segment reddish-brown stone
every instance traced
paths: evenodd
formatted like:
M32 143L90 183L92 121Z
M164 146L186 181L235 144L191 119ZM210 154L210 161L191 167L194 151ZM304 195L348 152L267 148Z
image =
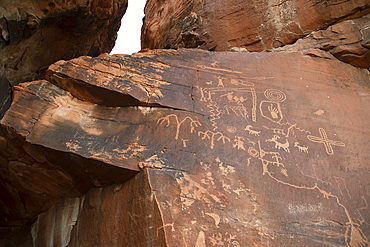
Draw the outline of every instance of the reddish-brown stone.
M289 1L279 0L273 1L269 0L257 1L234 0L230 1L198 0L186 0L166 1L148 0L145 10L145 17L142 29L142 48L197 48L219 51L228 51L233 47L243 47L250 51L262 51L294 43L298 39L307 35L313 31L325 29L329 26L346 19L352 19L369 13L369 0L351 0L346 1L340 0L295 0Z
M98 120L85 115L78 115L95 109L94 114L98 114L96 106L90 103L76 102L71 95L46 81L37 81L30 83L22 84L15 87L14 101L10 109L0 123L0 182L1 199L0 210L0 226L20 226L34 221L37 215L49 208L55 201L63 197L70 197L81 196L91 188L123 182L135 175L138 170L137 165L122 164L122 159L117 162L108 153L107 138L100 139L95 135L97 131L101 131L102 125L94 127L91 123ZM80 139L85 151L72 154L69 150L77 151L81 149L79 142L69 141L66 133ZM103 154L95 152L91 155L84 155L91 150L91 145L98 148L103 146L107 151ZM77 120L78 116L85 118L84 123L73 131L73 124L83 119ZM133 144L132 150L140 149ZM93 135L85 136L85 131ZM128 154L135 152L128 150Z
M28 80L41 79L46 69L50 64L62 59L69 59L84 55L96 56L105 52L110 52L114 45L121 19L127 7L127 0L120 0L108 1L100 0L42 1L24 0L20 1L8 0L2 0L0 4L0 74L4 76L14 85Z
M38 246L43 246L45 242L53 246L90 246L94 245L103 246L166 246L163 223L158 203L148 181L148 174L143 172L124 184L120 184L102 188L92 189L86 195L81 198L65 199L59 201L50 209L45 213L39 215L38 219L32 227L34 243ZM51 225L56 226L51 229Z
M70 245L103 245L107 242L116 247L123 243L129 246L151 245L156 246L280 246L368 246L370 233L368 204L370 200L369 151L370 134L368 129L370 96L370 78L367 70L357 68L333 59L326 59L295 53L216 53L194 50L156 51L128 56L102 56L95 58L83 57L69 61L61 61L48 68L47 79L70 91L76 98L44 81L23 84L16 88L15 104L8 110L2 122L3 128L13 128L31 148L41 143L48 150L58 150L90 160L102 160L105 166L126 168L122 173L136 166L145 170L127 183L117 193L117 186L95 189L86 195L83 207L81 197L62 201L38 220L33 227L40 233L52 226L64 229L68 222L77 222L71 231ZM127 219L134 222L138 219L140 223L129 225L143 231L145 242L135 238L135 232L124 240L116 231ZM79 205L80 212L75 218L67 217L65 223L47 219L45 215L72 215L75 207L65 207L59 205L72 205ZM20 175L29 166L25 160L9 159ZM19 176L8 183L7 191L16 190L24 179ZM67 230L56 233L49 231L48 239L59 234L69 235ZM2 145L13 146L12 138L3 138ZM12 155L18 157L20 151L12 147ZM129 202L119 209L121 200ZM36 104L38 112L31 112ZM35 100L22 101L31 97ZM125 230L124 235L131 233Z
M327 29L314 32L302 39L298 40L295 44L276 49L273 51L288 51L301 52L308 55L323 57L329 57L330 55L324 52L328 52L340 60L351 64L358 67L366 68L370 68L370 31L369 27L370 23L370 15L369 15L356 19L344 21L332 26Z

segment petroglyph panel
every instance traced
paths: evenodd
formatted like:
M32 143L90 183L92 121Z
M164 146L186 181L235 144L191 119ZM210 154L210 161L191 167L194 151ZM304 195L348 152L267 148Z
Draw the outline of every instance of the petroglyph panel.
M369 151L370 133L368 126L370 114L369 108L370 102L369 77L367 72L334 61L317 59L297 54L266 54L216 53L180 50L138 54L128 58L117 56L104 58L105 67L110 63L118 70L145 74L162 82L151 85L162 94L158 97L142 95L143 89L132 87L132 91L121 91L122 87L135 84L131 78L112 78L121 87L117 89L106 81L110 96L114 92L129 96L137 100L134 106L124 101L117 112L119 124L104 137L92 131L101 121L90 121L91 125L76 128L79 134L66 137L64 148L72 152L81 154L82 150L90 150L85 156L101 158L99 151L104 145L94 147L95 143L110 143L110 150L104 149L105 155L112 154L107 160L115 159L125 165L134 163L141 169L148 169L150 183L163 217L163 226L169 246L291 246L369 246L370 214L368 208L370 185ZM84 59L86 68L100 59ZM87 78L83 83L96 86L100 83ZM80 148L82 141L91 148ZM101 119L101 115L95 114L95 119ZM73 76L70 71L63 76ZM141 82L149 83L147 79Z

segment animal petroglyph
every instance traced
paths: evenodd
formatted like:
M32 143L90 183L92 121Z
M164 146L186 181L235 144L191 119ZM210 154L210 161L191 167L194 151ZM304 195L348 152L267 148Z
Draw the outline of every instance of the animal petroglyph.
M345 147L345 145L343 142L337 141L329 140L325 131L323 128L319 128L320 136L322 137L311 136L313 135L307 135L307 138L311 141L316 143L320 143L324 144L327 154L331 155L335 154L334 153L332 146L333 145L338 146Z
M201 124L198 120L194 120L193 118L187 116L181 121L179 121L178 116L174 114L169 114L171 115L168 115L159 119L158 118L157 124L161 124L166 123L165 126L167 127L169 126L171 122L170 120L171 118L175 119L176 123L176 133L175 137L176 141L178 139L181 125L187 120L191 121L190 122L191 131L189 132L193 133L195 130L195 128L201 126Z
M272 130L274 134L281 134L285 135L284 129L272 128L268 128L270 127L263 126L263 128L270 130Z
M323 197L327 199L334 198L339 206L343 209L348 219L345 235L345 242L348 247L365 247L369 246L369 241L360 228L360 224L356 223L352 218L348 210L340 201L339 197L325 190L320 188L315 182L311 187L304 185L296 185L279 179L274 176L269 170L269 166L270 164L278 166L282 165L284 168L284 164L280 163L281 158L279 153L271 152L267 152L262 149L259 141L258 140L259 147L259 151L252 147L248 148L248 153L253 157L258 158L262 162L263 170L263 175L267 174L267 175L278 183L297 189L310 190L316 190L323 195ZM276 159L272 161L267 159L267 155L271 155L271 158Z
M289 142L286 138L286 142L285 143L281 143L278 141L280 138L279 136L275 135L270 139L267 139L266 142L274 142L275 144L275 148L278 149L282 148L284 151L290 153L289 146Z
M294 145L294 147L297 147L300 152L308 153L308 147L302 146L300 146L298 142L295 142Z
M260 136L259 135L261 131L257 131L250 129L253 127L251 125L247 125L245 128L245 130L247 130L249 134L256 136Z

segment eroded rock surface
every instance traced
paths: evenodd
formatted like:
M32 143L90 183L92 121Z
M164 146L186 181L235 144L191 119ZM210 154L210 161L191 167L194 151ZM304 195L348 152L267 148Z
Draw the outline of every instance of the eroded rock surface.
M0 226L20 226L34 221L38 214L44 211L62 197L70 197L81 196L91 188L117 183L121 183L134 176L138 170L137 165L122 164L122 155L117 163L109 154L110 145L115 145L114 142L107 143L108 139L99 139L99 131L103 131L107 135L102 128L104 124L109 124L109 120L100 119L85 113L93 111L98 114L100 108L95 105L74 100L70 94L46 81L37 81L30 83L25 83L15 87L14 102L0 123L0 155L1 183ZM68 141L63 138L68 138L68 134L81 138L80 142ZM136 149L143 148L132 143L133 152L128 143L128 154L132 155ZM91 146L104 147L99 151L89 153ZM114 128L114 119L110 126ZM107 109L103 108L104 113L108 113ZM102 152L109 157L105 156L100 156ZM83 152L79 152L83 145ZM68 150L75 150L74 154Z
M370 4L368 0L293 0L289 1L281 0L246 1L240 0L225 1L203 0L191 0L164 1L149 0L145 8L145 18L142 30L142 48L197 48L219 51L228 51L233 47L242 47L252 52L257 51L262 51L294 43L298 39L308 35L313 31L325 29L330 26L343 20L357 18L369 13Z
M120 186L93 189L84 197L78 196L58 202L33 225L34 233L56 226L64 230L56 234L70 236L70 246L77 246L78 241L83 241L85 245L98 245L109 242L113 247L123 243L129 246L140 246L128 231L127 243L111 226L122 227L119 222L127 220L138 224L129 224L135 229L145 228L145 240L140 245L165 246L280 246L369 246L370 231L368 203L370 199L369 150L370 134L368 129L370 96L370 79L368 71L335 60L319 58L296 53L215 53L193 50L143 52L132 56L102 56L95 58L83 57L69 61L60 61L49 68L46 78L65 90L61 90L44 80L23 84L16 88L16 100L2 121L2 128L11 129L31 147L42 144L43 148L59 150L65 154L101 162L124 172L143 169L136 178ZM33 101L21 102L31 96L42 111L19 110L14 107L31 107ZM11 192L23 178L19 176L6 184ZM64 212L72 217L66 217L66 224L53 220ZM25 163L16 174L20 174L34 165ZM3 142L8 146L14 142L4 134ZM127 202L122 210L114 206L122 200ZM64 229L68 222L75 222L72 231ZM33 241L45 238L41 235L33 234ZM46 238L51 239L56 233L49 230ZM142 192L131 192L129 188L141 188ZM55 165L71 176L62 165ZM1 166L6 170L11 161ZM142 208L139 215L135 208ZM111 214L120 215L113 219ZM15 117L20 112L26 113Z
M357 19L344 21L332 26L327 29L314 32L302 39L298 40L295 44L286 46L273 51L288 51L301 52L308 55L330 58L330 54L342 61L346 62L358 67L366 68L370 68L370 15L368 15Z
M114 45L121 19L126 10L127 4L127 0L117 0L111 1L95 0L39 1L26 1L2 0L0 4L0 68L2 76L4 76L14 85L28 80L41 79L47 67L52 63L62 59L69 59L83 55L87 55L96 56L105 52L110 52Z

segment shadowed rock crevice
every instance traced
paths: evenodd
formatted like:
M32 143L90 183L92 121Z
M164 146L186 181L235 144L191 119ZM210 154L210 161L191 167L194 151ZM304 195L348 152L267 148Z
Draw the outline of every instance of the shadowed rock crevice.
M8 80L4 77L0 77L0 120L1 120L5 113L7 111L11 104L13 95L12 92L12 86Z
M0 132L0 138L3 150L0 152L1 174L1 196L0 222L1 226L22 226L33 222L38 215L46 210L61 198L80 196L87 192L90 188L124 182L134 176L137 172L116 167L94 159L85 158L78 155L60 151L48 148L28 142L18 133L13 128L2 125Z
M157 201L148 181L148 171L142 171L126 183L92 189L82 197L78 198L68 198L60 200L51 208L47 212L40 214L37 220L33 225L31 229L34 246L47 242L55 246L89 246L93 245L134 246L166 246L166 238L164 234L163 222ZM95 234L90 236L85 233L90 232ZM95 222L92 224L88 222Z

